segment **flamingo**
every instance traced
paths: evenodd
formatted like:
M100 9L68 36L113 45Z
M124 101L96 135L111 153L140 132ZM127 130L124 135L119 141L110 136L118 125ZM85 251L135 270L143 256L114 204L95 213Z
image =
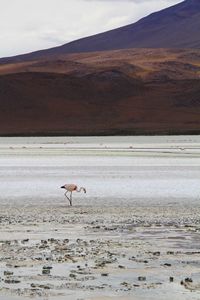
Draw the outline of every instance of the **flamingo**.
M81 192L83 189L84 193L86 193L86 189L84 187L80 187L78 190L78 186L74 184L66 184L60 187L66 190L66 191L64 195L66 196L69 201L71 207L72 205L72 194L74 191L79 192ZM70 192L70 199L67 195L68 192Z

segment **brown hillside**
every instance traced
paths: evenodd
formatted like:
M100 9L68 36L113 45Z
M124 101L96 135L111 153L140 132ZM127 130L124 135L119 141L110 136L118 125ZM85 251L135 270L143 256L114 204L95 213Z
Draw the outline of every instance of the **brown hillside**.
M133 49L102 52L65 55L61 55L29 62L24 62L0 65L0 118L1 122L0 135L13 134L75 134L79 135L112 134L144 134L185 133L200 132L200 50Z

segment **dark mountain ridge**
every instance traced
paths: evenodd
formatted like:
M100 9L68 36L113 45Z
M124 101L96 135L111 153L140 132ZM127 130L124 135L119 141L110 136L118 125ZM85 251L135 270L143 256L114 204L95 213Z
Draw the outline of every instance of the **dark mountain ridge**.
M133 24L81 39L65 44L61 46L45 50L38 51L27 54L17 56L10 58L6 58L0 59L0 62L3 63L32 60L42 58L53 55L53 56L62 54L113 50L135 48L200 48L200 0L187 0L178 4L150 15Z

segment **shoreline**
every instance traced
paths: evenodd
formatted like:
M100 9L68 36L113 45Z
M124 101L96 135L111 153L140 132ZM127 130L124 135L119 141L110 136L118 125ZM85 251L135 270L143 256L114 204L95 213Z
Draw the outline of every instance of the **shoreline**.
M27 138L21 137L8 137L0 138L0 155L29 155L33 154L37 155L65 155L63 156L72 155L87 155L85 156L94 155L99 156L103 155L120 156L170 156L177 155L177 157L191 156L198 157L200 154L200 136L157 136L151 137L137 136L122 136L116 137L112 136L108 137L68 137L28 137Z
M109 132L103 131L102 131L91 133L88 132L81 134L79 130L79 133L71 131L67 133L67 131L49 132L48 131L44 132L31 132L27 133L23 132L15 133L0 133L0 138L5 137L23 137L27 138L32 137L72 137L108 137L110 136L115 137L124 136L122 137L131 136L135 137L140 136L148 137L155 136L170 136L196 136L200 135L200 130L198 129L193 129L189 130L176 130L172 131L168 130L154 130L150 131L144 130L135 130L137 131L131 130L110 130Z

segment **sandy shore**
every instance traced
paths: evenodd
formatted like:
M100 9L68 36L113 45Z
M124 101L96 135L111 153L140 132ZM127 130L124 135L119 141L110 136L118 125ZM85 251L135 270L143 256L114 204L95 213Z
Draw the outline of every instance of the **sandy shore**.
M183 207L175 206L152 206L144 208L137 205L130 207L98 207L82 206L70 208L61 204L57 206L53 205L23 207L1 206L0 261L1 293L9 300L11 295L17 296L21 299L26 296L45 299L98 299L157 299L199 299L200 293L199 267L200 263L200 240L199 236L200 224L200 207L192 207L188 205Z

